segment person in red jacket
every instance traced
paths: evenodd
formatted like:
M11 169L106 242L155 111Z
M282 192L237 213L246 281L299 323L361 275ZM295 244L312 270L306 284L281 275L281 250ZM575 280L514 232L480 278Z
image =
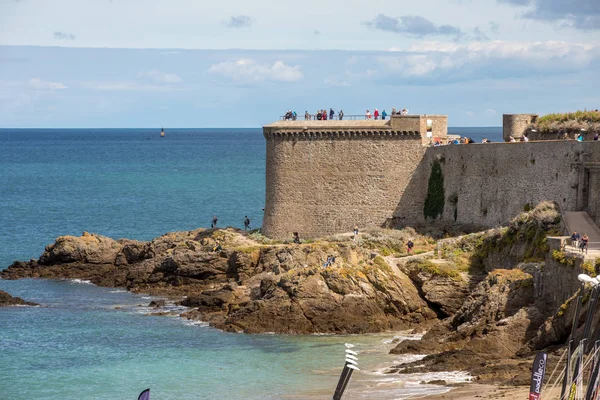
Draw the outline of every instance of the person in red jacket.
M373 116L374 114L374 119L377 120L378 120L379 114L379 112L377 108L375 108L374 112Z

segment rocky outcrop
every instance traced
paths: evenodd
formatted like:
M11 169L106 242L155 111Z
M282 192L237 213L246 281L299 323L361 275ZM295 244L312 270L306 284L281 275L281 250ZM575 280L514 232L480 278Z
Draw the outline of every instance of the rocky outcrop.
M182 316L208 322L214 327L233 332L318 333L367 333L425 326L429 329L420 341L403 341L391 353L430 354L421 364L395 366L389 372L446 370L461 366L482 379L518 379L509 375L523 370L523 360L511 360L517 356L529 356L540 348L564 343L573 315L573 301L566 301L578 287L577 275L585 265L581 262L567 262L553 252L547 234L561 231L561 221L556 204L546 202L514 219L508 227L441 240L436 244L431 238L418 235L414 230L398 231L378 230L355 241L345 235L298 245L271 241L259 235L233 230L202 230L169 233L148 242L117 240L86 233L79 237L61 237L46 249L38 260L16 262L0 274L4 279L33 278L80 278L104 286L122 286L134 291L175 298L190 309ZM407 255L403 245L408 238L414 239L421 254ZM330 265L323 264L333 256L336 260Z
M511 357L532 337L543 318L534 308L529 309L534 303L534 296L532 276L520 270L495 270L476 286L459 310L451 317L446 319L426 333L422 340L414 342L404 341L391 351L397 354L407 353L426 354L434 352L463 349L474 351L479 354L497 357Z
M26 301L18 297L14 297L12 296L8 293L0 290L0 307L11 306L38 306L39 304L32 302Z
M117 240L86 233L79 237L61 237L47 247L38 261L16 262L0 274L4 279L31 278L73 278L86 279L101 286L124 286L131 290L182 298L182 304L192 308L185 317L205 320L215 327L229 331L295 333L356 333L375 332L405 328L436 318L436 314L420 296L419 291L407 275L393 268L370 248L365 248L350 240L334 243L325 241L307 244L263 244L238 231L227 229L170 233L148 242ZM332 266L322 267L329 255L337 259Z

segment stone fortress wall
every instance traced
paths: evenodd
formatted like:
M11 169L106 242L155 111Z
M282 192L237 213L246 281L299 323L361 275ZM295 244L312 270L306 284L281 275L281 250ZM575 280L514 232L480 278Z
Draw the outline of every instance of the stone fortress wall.
M374 221L384 221L391 218L398 201L391 193L402 193L426 151L419 130L421 119L407 118L398 124L391 121L289 121L273 124L263 128L267 144L266 179L266 203L262 230L264 235L275 238L290 238L293 232L298 232L302 238L320 236L349 231L356 225L362 227L374 225Z
M423 226L434 222L445 226L457 224L467 229L488 228L503 225L526 208L547 200L556 201L563 211L587 210L596 222L600 222L600 203L592 196L594 192L600 193L600 189L595 182L599 181L594 168L600 165L600 142L554 141L540 141L524 143L500 143L445 146L427 149L409 184L400 197L394 215L394 226ZM434 163L438 163L443 176L443 211L434 221L424 216L425 202L430 190L429 183Z
M310 238L351 231L356 224L360 228L390 224L395 226L458 225L467 229L494 227L505 223L525 208L545 200L555 200L563 210L587 210L596 222L600 224L600 142L552 141L479 144L427 147L429 136L444 138L448 129L446 116L405 116L384 121L284 121L263 127L267 145L266 200L263 233L272 238L290 238L293 232L298 232L301 238ZM522 118L510 117L508 131L512 134L528 128L530 115ZM435 166L441 173L443 193L441 193L439 175L433 185L428 184ZM436 199L433 206L428 197Z

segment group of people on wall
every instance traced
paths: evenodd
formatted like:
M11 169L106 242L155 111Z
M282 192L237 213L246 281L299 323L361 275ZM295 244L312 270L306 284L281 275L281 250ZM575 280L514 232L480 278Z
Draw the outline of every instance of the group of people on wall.
M331 107L328 112L327 108L318 110L313 114L311 114L307 111L305 111L304 118L305 121L314 120L343 120L345 114L341 109L336 113ZM367 120L375 119L373 120L386 120L389 114L384 110L380 113L376 107L372 114L370 110L366 110L364 118ZM283 115L283 120L288 121L294 121L298 119L298 114L294 110L289 110ZM391 115L408 115L408 110L405 108L399 111L392 107ZM354 119L358 116L354 115L352 116Z

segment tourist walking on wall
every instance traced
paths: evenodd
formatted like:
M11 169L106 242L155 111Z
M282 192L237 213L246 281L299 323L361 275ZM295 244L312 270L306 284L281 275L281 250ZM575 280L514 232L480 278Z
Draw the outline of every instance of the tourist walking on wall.
M343 110L340 110L338 114L339 120L342 120L344 115Z
M414 243L409 239L407 243L407 253L410 254L412 253L412 250L414 246Z
M370 120L371 118L371 114L369 110L366 110L366 115L365 115L367 120Z
M246 230L250 229L250 221L248 217L249 216L245 216L244 221L244 230Z
M571 245L578 249L579 246L579 241L581 237L577 232L578 231L574 231L570 238L571 242Z
M379 112L377 108L375 108L374 111L374 120L378 120L379 114Z
M335 113L333 109L331 108L330 107L329 115L329 119L332 120L333 120Z
M310 120L311 118L310 113L309 115L308 111L305 111L305 120Z
M218 219L216 215L213 215L211 224L211 228L216 228L217 226Z
M385 110L384 109L381 115L382 116L382 120L385 120L387 116L387 114Z
M583 254L584 250L587 255L588 249L588 247L589 239L587 235L588 234L584 234L580 244L580 249Z

